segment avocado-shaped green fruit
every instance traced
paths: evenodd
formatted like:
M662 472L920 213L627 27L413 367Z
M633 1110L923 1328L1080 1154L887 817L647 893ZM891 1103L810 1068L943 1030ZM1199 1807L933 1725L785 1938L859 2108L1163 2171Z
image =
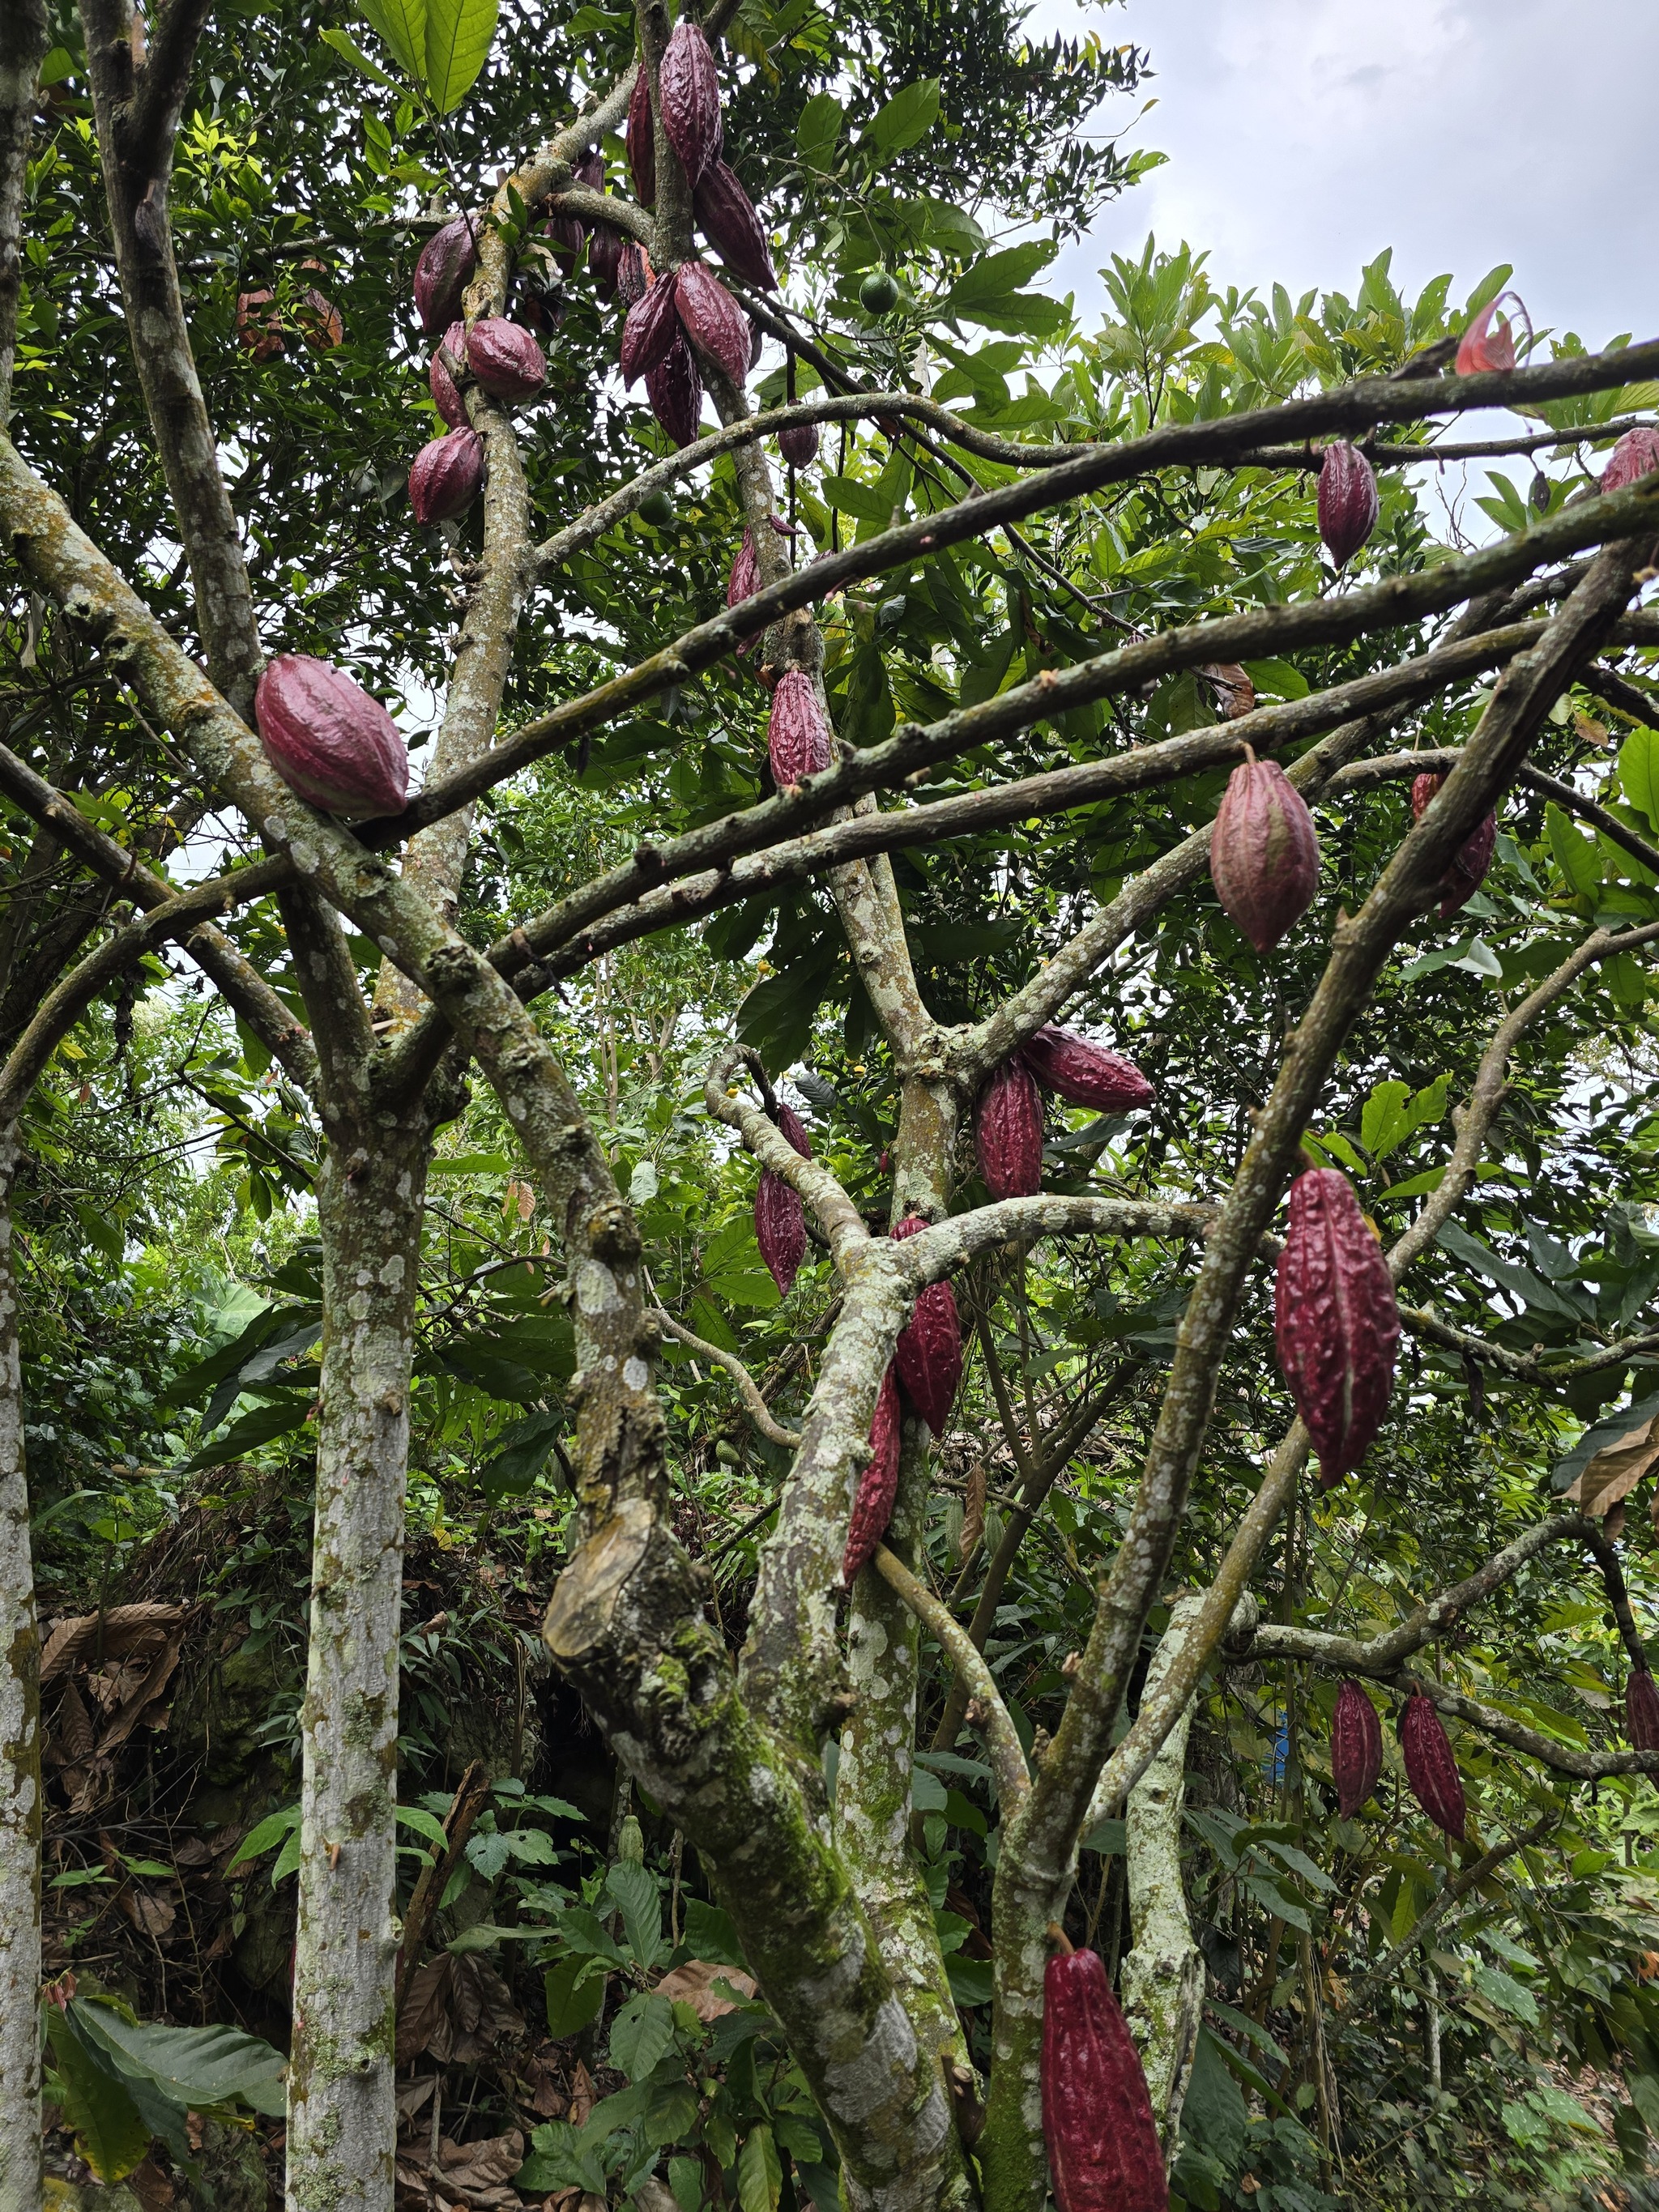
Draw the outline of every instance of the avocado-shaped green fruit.
M672 493L660 488L649 492L641 501L638 511L641 520L655 529L665 529L673 522L675 513L675 504Z
M884 314L892 311L898 302L899 290L896 282L890 273L884 270L878 270L866 276L860 288L860 303L866 313L873 316Z

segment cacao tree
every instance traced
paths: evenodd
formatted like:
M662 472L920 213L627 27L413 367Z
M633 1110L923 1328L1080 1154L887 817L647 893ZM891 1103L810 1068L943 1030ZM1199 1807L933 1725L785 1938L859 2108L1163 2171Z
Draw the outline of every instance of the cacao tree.
M397 1853L400 1563L447 1131L488 1132L545 1229L533 1274L546 1367L529 1480L557 1445L569 1516L544 1629L635 1790L695 1850L823 2131L828 2186L851 2207L1205 2202L1204 2148L1178 2152L1222 2041L1181 1889L1182 1745L1218 1670L1283 1670L1300 1771L1321 1756L1349 1820L1375 1788L1380 1685L1404 1778L1465 1865L1417 1911L1403 1887L1387 1972L1467 1890L1539 1838L1472 1835L1461 1759L1498 1746L1571 1784L1656 1772L1645 1647L1622 1580L1618 1455L1656 1345L1645 1224L1574 1212L1605 1151L1631 1207L1650 1202L1644 1139L1595 1127L1578 1091L1610 1029L1637 1036L1658 922L1648 671L1659 343L1551 344L1500 312L1494 271L1460 307L1441 279L1407 307L1384 263L1356 303L1214 295L1190 252L1115 258L1092 335L1035 280L1133 165L1079 127L1104 93L1133 86L1133 51L1051 49L1039 67L1003 13L983 38L872 8L855 18L366 10L378 45L297 10L220 20L175 3L149 25L122 0L9 15L0 70L0 447L10 686L0 791L17 827L1 1001L0 1181L27 1174L39 1085L88 1010L176 947L234 1021L242 1077L288 1086L256 1109L224 1078L249 1203L307 1202L319 1240L314 1417L307 1389L261 1439L313 1425L314 1509L285 2141L294 2206L390 2205L399 1990L420 1945ZM0 2203L38 2202L40 1770L19 1291L0 1292ZM1522 1407L1508 1524L1457 1580L1369 1636L1329 1626L1394 1468L1431 1465L1410 1430L1482 1382ZM1588 1741L1428 1669L1474 1610L1562 1547L1603 1595L1632 1670L1626 1741ZM708 1443L708 1364L736 1390L769 1478L740 1639L676 1493ZM624 1059L695 1130L705 1208L757 1171L726 1300L690 1196L671 1231L649 1148L620 1136ZM981 1996L953 1966L948 1866L920 1778L975 1759L996 1816ZM998 1644L999 1605L1047 1526L1062 1531L1054 1664L1025 1697ZM1434 537L1437 468L1515 454L1535 469L1529 502L1495 475L1479 545ZM1132 2039L1079 1899L1079 1852L1124 1861ZM1321 1976L1302 1952L1310 2100L1327 2158L1340 2148ZM983 120L1018 113L1053 157L1012 185ZM441 701L419 791L389 702ZM1297 1906L1269 1917L1258 1977L1267 2007ZM933 1504L948 1476L963 1504L950 1579ZM1496 1242L1457 1217L1507 1176ZM1591 1416L1565 1502L1537 1492ZM763 1386L729 1307L765 1316L751 1352L779 1355ZM1461 437L1458 417L1506 407L1512 433ZM1312 1714L1339 1705L1339 1741L1314 1753Z

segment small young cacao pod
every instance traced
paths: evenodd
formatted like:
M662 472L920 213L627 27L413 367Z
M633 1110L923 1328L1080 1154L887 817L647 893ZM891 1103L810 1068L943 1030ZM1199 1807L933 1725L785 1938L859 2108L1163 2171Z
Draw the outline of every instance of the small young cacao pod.
M413 291L422 330L430 334L441 332L460 316L464 291L477 266L474 218L463 216L450 220L428 239L416 262Z
M800 468L809 465L817 457L820 446L820 432L818 425L809 422L789 426L779 433L777 442L781 457L791 467Z
M1350 1818L1372 1793L1382 1770L1382 1741L1380 1719L1371 1700L1358 1680L1347 1678L1340 1685L1334 1709L1330 1748L1333 1778L1337 1790L1340 1818Z
M654 274L648 257L639 245L632 240L623 240L618 246L616 281L617 295L625 310L630 309L642 299L654 279Z
M1022 1048L1022 1057L1040 1084L1071 1103L1116 1115L1150 1103L1155 1095L1153 1085L1131 1061L1071 1030L1047 1024L1036 1030Z
M665 272L653 281L641 298L629 309L621 338L620 365L625 386L630 385L659 365L682 335L676 309L677 281L672 272Z
M1376 477L1370 461L1348 441L1340 439L1325 448L1318 482L1317 507L1320 533L1334 566L1340 569L1370 538L1377 520L1379 503Z
M1632 1747L1640 1751L1659 1750L1659 1690L1650 1670L1634 1669L1627 1680L1626 1703L1626 1733Z
M627 158L636 198L643 208L653 208L655 200L654 129L648 73L642 63L637 72L628 109L626 132Z
M1442 900L1439 916L1447 920L1461 909L1479 888L1490 866L1495 848L1496 827L1494 812L1488 812L1458 849L1441 883ZM1411 795L1414 819L1420 820L1444 780L1440 774L1426 773L1414 778Z
M1455 1841L1463 1840L1467 1817L1464 1791L1452 1748L1435 1705L1420 1689L1413 1689L1399 1716L1398 1732L1408 1785L1423 1811Z
M1165 2212L1170 2198L1158 2130L1139 2057L1098 1954L1091 1949L1073 1950L1056 1925L1049 1936L1060 1948L1045 1969L1041 2076L1042 2124L1054 2196L1060 2212Z
M474 324L466 337L466 359L471 375L483 389L504 404L514 404L527 400L541 391L546 380L546 361L540 347L531 331L504 317L489 317Z
M735 172L718 156L709 165L694 190L694 210L697 223L733 276L761 290L776 290L778 283L767 237L756 210Z
M1320 1456L1322 1485L1328 1488L1360 1462L1377 1431L1391 1394L1401 1325L1395 1289L1386 1261L1346 1177L1336 1170L1309 1170L1299 1175L1291 1186L1288 1230L1276 1272L1275 1331L1278 1356L1297 1408Z
M307 802L350 821L376 818L402 812L407 795L408 756L404 741L385 706L332 664L307 655L283 654L269 664L255 688L255 719L264 750L283 779Z
M762 1169L753 1208L757 1243L763 1260L774 1279L781 1297L787 1295L804 1257L806 1242L804 1203L791 1185L770 1170ZM780 1105L776 1124L797 1153L806 1158L813 1156L810 1139L804 1126L790 1107Z
M1245 761L1233 770L1213 825L1211 847L1211 875L1222 908L1261 953L1274 949L1308 908L1317 890L1320 857L1317 835L1307 806L1277 762L1259 760L1247 745Z
M458 517L470 507L483 483L484 462L483 442L470 428L458 428L422 447L411 466L409 477L410 497L417 522L423 526Z
M682 335L678 336L662 361L645 374L646 392L656 418L677 446L686 446L698 436L704 389L693 353Z
M894 1366L890 1363L883 1379L870 1431L872 1455L860 1480L853 1504L842 1569L842 1583L848 1588L885 1535L896 1497L900 1463L902 1417Z
M1640 426L1621 435L1611 453L1601 479L1600 490L1605 495L1624 489L1644 476L1659 469L1659 427Z
M1463 334L1455 359L1455 374L1460 376L1489 371L1507 372L1516 368L1516 355L1512 327L1508 319L1499 313L1495 331L1489 326L1498 303L1496 298L1481 310Z
M698 24L683 16L671 34L659 64L659 86L665 135L683 164L689 185L695 187L720 152L722 133L718 78L715 63L705 33Z
M733 384L741 388L748 374L751 343L750 325L742 310L706 264L696 259L682 264L676 276L675 310L688 337L705 359L723 371Z
M976 1120L976 1148L982 1176L993 1200L1037 1194L1041 1188L1043 1135L1043 1112L1038 1087L1024 1060L1017 1054L994 1072L980 1099Z
M963 1371L963 1346L959 1315L951 1283L941 1279L918 1292L911 1320L897 1338L894 1358L899 1381L910 1402L936 1437L944 1436ZM889 1231L894 1240L908 1240L929 1226L923 1216L908 1216Z
M467 357L465 325L459 320L451 325L431 356L428 372L429 392L441 417L450 428L459 428L468 422L464 404L453 377L465 369Z
M799 668L790 668L780 677L773 693L769 726L769 757L774 781L780 791L787 790L830 765L831 746L830 728L810 676Z

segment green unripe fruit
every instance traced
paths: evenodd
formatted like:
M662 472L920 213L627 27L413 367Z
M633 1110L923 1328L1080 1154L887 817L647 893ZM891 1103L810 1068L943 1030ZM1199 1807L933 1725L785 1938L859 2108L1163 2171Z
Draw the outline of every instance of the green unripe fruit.
M866 276L860 288L860 297L861 305L867 313L877 316L890 313L897 305L900 289L890 272L878 270Z
M655 529L665 529L672 524L675 514L675 503L672 494L664 488L649 492L641 501L638 511L641 520Z
M630 1813L621 1823L618 1833L617 1853L618 1862L642 1864L644 1856L643 1837L640 1821Z

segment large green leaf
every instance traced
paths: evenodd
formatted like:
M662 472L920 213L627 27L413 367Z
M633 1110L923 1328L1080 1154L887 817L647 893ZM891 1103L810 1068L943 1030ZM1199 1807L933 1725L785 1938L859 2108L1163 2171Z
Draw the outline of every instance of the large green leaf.
M916 144L932 128L939 113L939 86L937 79L921 79L896 92L878 112L861 135L859 149L884 156Z
M48 2035L60 2087L64 2118L76 2136L76 2147L98 2180L107 2185L123 2179L149 2153L153 2134L125 2084L100 2063L55 2006L46 2008Z
M242 2100L260 2112L275 2115L283 2111L283 2085L287 2063L282 2053L261 2039L226 2024L191 2027L130 2021L112 2005L76 1997L70 2006L76 2027L109 2052L123 2072L149 2080L172 2100L191 2110Z
M255 1449L304 1426L310 1415L310 1393L301 1393L281 1401L258 1407L235 1422L217 1442L204 1446L186 1464L186 1471L198 1471L228 1464Z
M497 23L498 0L426 0L425 70L427 83L434 103L442 113L453 110L471 88L487 58Z
M402 69L416 84L427 81L427 0L357 0L361 13L383 40Z

